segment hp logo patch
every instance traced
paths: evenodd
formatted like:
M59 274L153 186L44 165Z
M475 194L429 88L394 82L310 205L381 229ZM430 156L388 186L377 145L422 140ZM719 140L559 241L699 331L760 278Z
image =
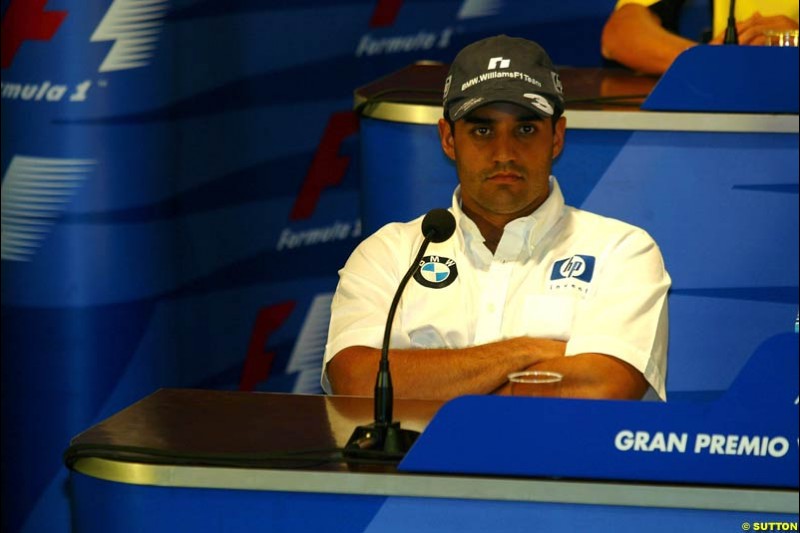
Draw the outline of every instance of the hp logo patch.
M592 279L595 263L595 256L575 255L569 258L561 260L555 262L551 275L551 280L555 280L571 278L583 281L588 283Z
M456 262L451 259L439 256L425 256L420 260L419 267L414 274L414 279L420 284L426 287L439 289L446 287L453 283L458 275Z

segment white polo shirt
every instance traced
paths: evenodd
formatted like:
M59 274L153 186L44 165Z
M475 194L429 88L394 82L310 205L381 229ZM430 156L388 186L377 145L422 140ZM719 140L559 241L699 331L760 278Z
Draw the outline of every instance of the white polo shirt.
M596 352L616 357L638 368L661 399L666 399L665 387L668 327L667 294L671 281L657 245L645 231L634 226L567 206L555 178L550 176L551 195L533 214L508 223L494 255L486 248L476 224L461 211L459 187L454 193L452 210L458 224L454 236L442 243L432 243L425 253L423 265L405 289L393 325L390 348L461 348L522 336L566 341L566 356ZM323 390L331 392L324 366L342 349L357 345L380 348L390 304L399 283L423 242L420 217L410 222L388 224L358 245L339 274L340 279L333 301L322 375Z

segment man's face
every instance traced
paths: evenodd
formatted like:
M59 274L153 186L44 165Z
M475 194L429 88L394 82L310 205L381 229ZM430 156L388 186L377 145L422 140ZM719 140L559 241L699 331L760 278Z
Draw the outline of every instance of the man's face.
M438 123L443 151L455 161L461 188L463 208L493 222L505 223L516 218L530 214L545 201L549 193L549 178L553 159L559 155L563 147L566 122L561 116L554 129L551 119L543 119L524 108L513 104L498 103L481 107L455 123L455 132L451 131L449 124L443 119Z

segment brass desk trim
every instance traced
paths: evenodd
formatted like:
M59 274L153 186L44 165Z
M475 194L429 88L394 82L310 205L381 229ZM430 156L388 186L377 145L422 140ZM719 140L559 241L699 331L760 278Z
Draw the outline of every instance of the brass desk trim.
M800 119L798 115L740 114L641 111L566 110L568 129L660 131L711 132L746 133L800 133ZM366 104L363 97L355 96L355 106L364 105L362 112L365 117L387 121L421 125L435 125L442 116L442 106L389 102L378 102Z
M442 498L641 507L799 514L798 492L793 490L734 488L589 481L569 481L428 474L336 472L297 470L248 469L157 465L124 462L97 458L82 458L75 463L74 470L82 474L106 481L147 486L340 494L405 497Z

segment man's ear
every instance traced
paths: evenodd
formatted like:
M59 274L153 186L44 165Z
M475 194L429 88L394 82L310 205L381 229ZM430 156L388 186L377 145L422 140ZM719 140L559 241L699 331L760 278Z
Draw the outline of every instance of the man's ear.
M451 160L455 160L454 138L453 137L454 133L449 123L442 117L438 122L438 127L441 145L444 152Z
M558 157L564 148L566 125L566 118L562 115L555 124L553 141L552 158L554 160Z

